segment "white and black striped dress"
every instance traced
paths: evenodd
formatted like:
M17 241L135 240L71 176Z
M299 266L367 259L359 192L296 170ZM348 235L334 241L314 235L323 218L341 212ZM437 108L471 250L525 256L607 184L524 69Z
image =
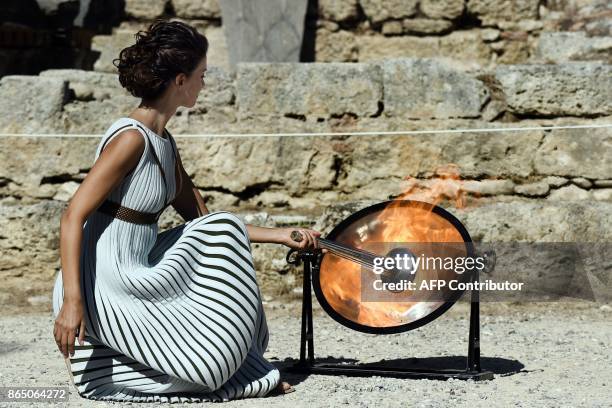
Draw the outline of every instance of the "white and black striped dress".
M75 354L70 359L70 368L78 394L89 399L140 402L187 402L218 401L263 396L276 387L280 379L279 371L263 357L268 341L268 331L253 263L250 242L244 223L232 213L222 211L210 213L158 234L157 223L147 225L130 223L96 211L87 220L84 226L81 256L81 282L86 322L86 341L83 347L75 340ZM99 144L95 158L99 157L103 142L121 133L120 129L129 127L140 130L147 144L139 163L111 194L109 200L139 211L154 213L160 210L169 197L174 197L176 188L172 139L161 137L133 118L121 118L110 127ZM56 279L53 294L53 312L56 317L64 300L61 270ZM150 150L154 148L167 176L168 192Z

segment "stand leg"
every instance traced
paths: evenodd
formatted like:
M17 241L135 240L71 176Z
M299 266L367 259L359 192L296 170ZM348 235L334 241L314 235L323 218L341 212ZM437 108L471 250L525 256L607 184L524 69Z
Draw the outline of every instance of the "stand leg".
M468 347L467 370L469 372L481 372L480 357L480 341L479 298L479 292L476 290L471 290L470 318ZM473 282L478 282L479 278L479 274L476 270L474 274Z
M311 284L312 257L308 254L304 254L303 257L304 270L303 283L302 306L301 336L300 343L300 359L299 364L304 366L308 365L312 366L314 363L314 350L312 305Z
M313 325L312 302L311 286L312 268L312 256L306 263L305 261L305 266L304 271L305 275L304 284L306 287L304 293L307 310L307 327L306 338L308 342L308 363L312 366L314 363L314 340Z

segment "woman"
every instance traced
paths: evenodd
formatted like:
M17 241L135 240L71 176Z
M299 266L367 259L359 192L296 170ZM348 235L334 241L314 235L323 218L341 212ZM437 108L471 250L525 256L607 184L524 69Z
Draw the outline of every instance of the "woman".
M318 231L307 229L265 228L245 224L233 214L222 211L210 213L183 167L173 138L164 128L179 106L193 107L202 88L207 67L207 39L185 23L158 21L136 35L136 43L122 51L116 63L121 84L142 102L132 113L112 124L100 142L93 167L78 189L61 218L61 270L56 279L53 297L55 340L66 361L79 394L87 398L120 401L218 401L290 392L292 386L280 381L279 371L262 357L268 342L268 332L250 249L250 242L280 243L292 248L317 248ZM187 222L158 234L157 216L170 204Z

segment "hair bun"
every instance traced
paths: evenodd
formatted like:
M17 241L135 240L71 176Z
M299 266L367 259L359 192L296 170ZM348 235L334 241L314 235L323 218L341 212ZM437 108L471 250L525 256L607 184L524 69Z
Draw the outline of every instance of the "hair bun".
M195 68L202 58L206 56L208 45L208 40L193 27L182 22L159 20L150 25L148 29L139 31L135 35L136 43L123 49L113 63L117 68L121 85L136 97L147 99L154 99L162 94L168 85L170 80L174 79L179 73L190 74Z

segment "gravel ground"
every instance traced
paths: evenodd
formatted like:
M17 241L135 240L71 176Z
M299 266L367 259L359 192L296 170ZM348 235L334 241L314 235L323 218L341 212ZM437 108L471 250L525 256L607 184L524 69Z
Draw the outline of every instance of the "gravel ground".
M612 407L612 354L609 349L612 342L612 308L608 305L576 302L520 305L482 304L482 366L496 374L494 380L481 382L454 380L443 381L398 379L377 377L362 378L334 376L292 374L283 370L299 356L300 304L272 301L265 304L271 336L266 356L280 368L285 379L295 385L296 392L282 396L232 401L222 405L234 407L281 407L396 406L437 407L455 406L594 407ZM379 336L358 333L337 324L315 305L315 356L332 360L373 362L385 359L396 363L414 358L429 358L430 363L460 363L459 356L464 356L467 348L467 304L456 305L440 318L417 330L401 334ZM63 360L52 339L52 318L50 314L4 314L0 319L0 386L70 386L69 402L61 406L87 407L135 405L143 407L156 404L141 404L97 402L81 398L72 387ZM11 405L0 403L0 406L35 406L29 403L15 403ZM191 408L196 404L172 404ZM41 408L53 405L40 403Z

